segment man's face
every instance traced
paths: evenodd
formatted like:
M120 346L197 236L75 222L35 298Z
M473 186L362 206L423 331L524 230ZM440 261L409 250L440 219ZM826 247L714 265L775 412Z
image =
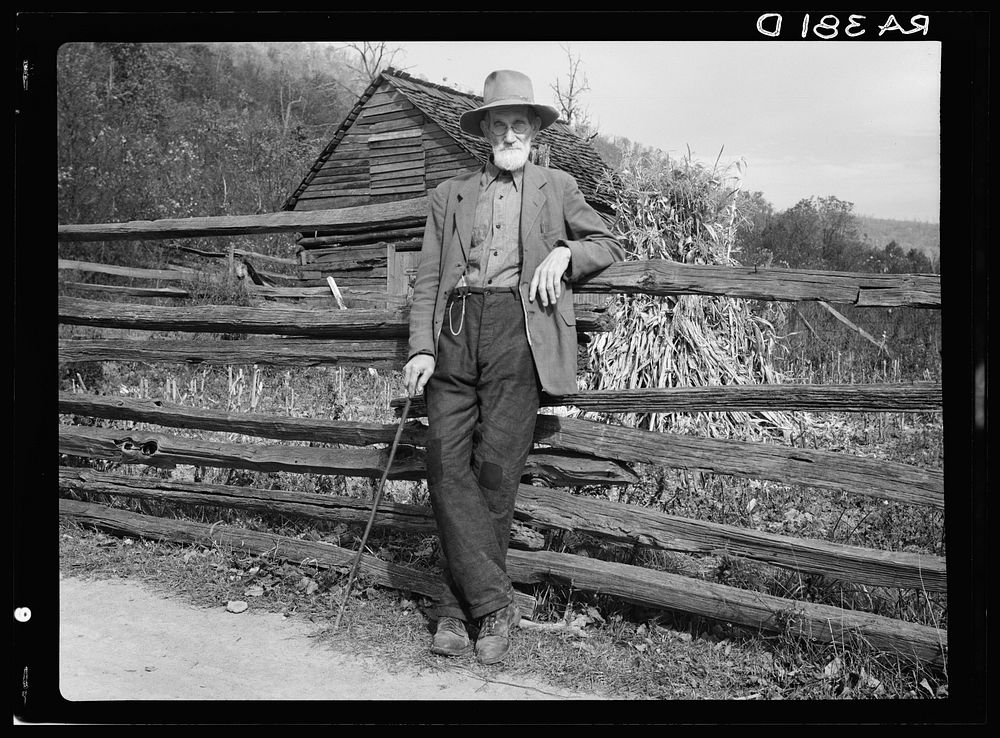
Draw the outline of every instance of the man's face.
M499 168L513 172L523 167L528 157L532 140L539 129L541 122L530 107L519 106L488 110L480 125L485 138L489 141L493 149L494 164Z

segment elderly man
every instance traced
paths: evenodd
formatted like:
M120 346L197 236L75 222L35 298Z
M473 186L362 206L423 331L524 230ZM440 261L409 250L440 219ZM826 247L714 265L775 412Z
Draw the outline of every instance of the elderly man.
M527 162L534 137L558 118L555 108L534 103L531 79L518 72L500 69L485 79L483 105L460 116L462 130L485 138L492 147L492 158L481 169L454 177L432 191L410 317L409 357L403 377L410 396L424 392L428 411L427 470L429 491L445 564L442 586L435 603L437 623L431 651L442 655L465 655L474 650L467 626L479 623L475 652L481 663L498 663L509 650L511 632L520 619L505 564L516 494L532 440L541 392L557 396L576 391L577 340L571 283L623 258L623 251L598 214L586 202L571 175Z

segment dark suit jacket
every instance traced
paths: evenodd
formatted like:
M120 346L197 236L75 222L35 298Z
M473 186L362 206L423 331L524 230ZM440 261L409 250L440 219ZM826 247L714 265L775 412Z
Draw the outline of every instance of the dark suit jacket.
M573 177L565 172L527 163L524 169L520 226L522 262L519 290L526 318L528 338L542 387L548 394L561 395L576 392L577 340L571 283L624 259L624 252L601 218L585 201ZM466 269L477 203L481 169L451 178L432 192L410 315L409 357L422 352L437 356L437 341L443 326L447 297ZM535 269L556 245L567 245L571 251L571 261L557 305L543 308L536 293L534 302L528 300L529 286Z

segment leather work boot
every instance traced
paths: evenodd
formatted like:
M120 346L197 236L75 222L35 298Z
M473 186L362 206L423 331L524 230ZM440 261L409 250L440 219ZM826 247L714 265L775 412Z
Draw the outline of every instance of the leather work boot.
M432 641L431 652L437 654L449 656L460 656L468 654L472 651L473 645L468 635L465 624L462 620L448 616L438 618L435 634Z
M515 602L511 602L508 606L485 616L481 621L479 634L475 646L477 657L482 664L493 664L499 662L507 653L510 646L511 632L519 626L520 614Z

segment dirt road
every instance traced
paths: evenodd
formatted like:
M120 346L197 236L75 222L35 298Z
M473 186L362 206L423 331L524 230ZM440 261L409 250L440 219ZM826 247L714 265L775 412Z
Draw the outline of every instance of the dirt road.
M447 660L439 666L400 664L391 669L376 661L336 652L335 646L310 639L310 625L283 618L278 614L249 611L233 615L222 608L200 608L163 596L135 582L65 578L60 581L59 685L62 696L70 701L205 700L528 700L600 699L594 695L573 693L541 683L499 673L494 682L454 669Z

